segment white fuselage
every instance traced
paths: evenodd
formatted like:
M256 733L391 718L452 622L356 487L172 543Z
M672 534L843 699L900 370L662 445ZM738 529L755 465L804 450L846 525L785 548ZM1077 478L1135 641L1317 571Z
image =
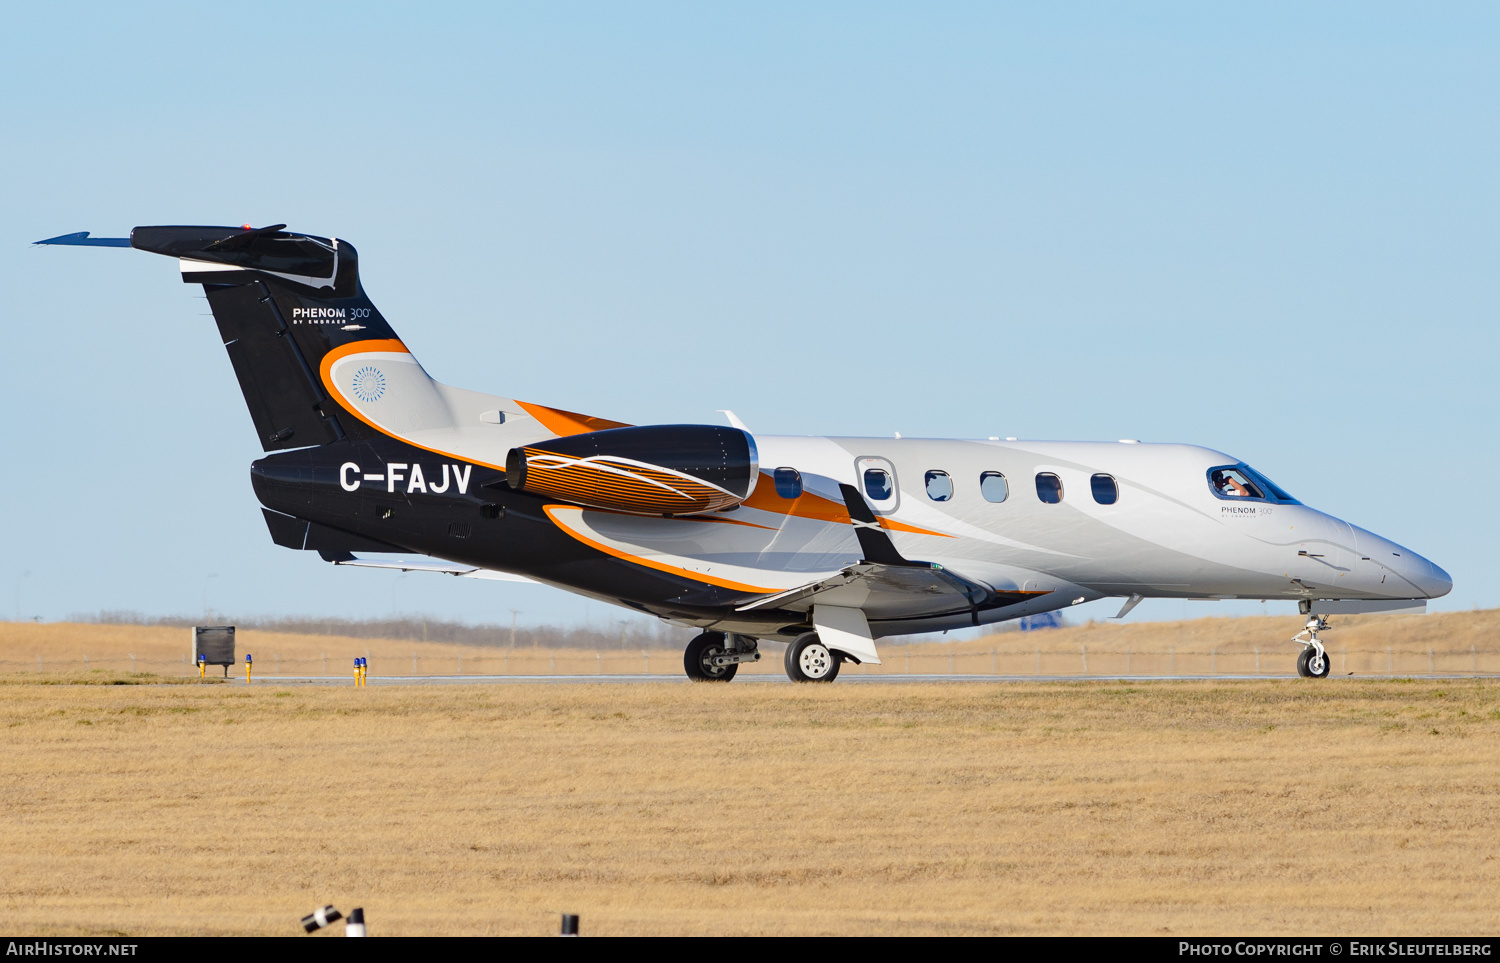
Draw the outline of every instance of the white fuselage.
M1209 483L1209 470L1239 461L1209 448L1174 444L984 441L756 436L763 479L778 466L797 469L809 490L837 499L839 482L862 488L861 467L884 463L895 479L895 497L875 506L882 518L903 524L890 532L894 544L908 557L931 561L999 590L1050 590L1023 608L1037 611L1106 596L1279 599L1423 599L1445 595L1452 579L1433 563L1400 545L1305 505L1216 493ZM1119 493L1113 505L1096 502L1090 480L1098 473L1112 477ZM981 490L981 475L999 472L1008 491L1003 501L988 501ZM1035 478L1045 472L1060 480L1061 500L1048 504L1039 497ZM927 492L928 472L946 474L951 496L937 502ZM906 532L904 526L941 534ZM1027 613L1011 609L1004 618Z

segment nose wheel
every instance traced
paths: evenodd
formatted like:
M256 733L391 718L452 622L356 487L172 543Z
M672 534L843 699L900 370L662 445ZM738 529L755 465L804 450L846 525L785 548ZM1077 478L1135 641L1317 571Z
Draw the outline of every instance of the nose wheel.
M1310 615L1304 629L1290 640L1305 646L1297 659L1297 672L1300 677L1309 678L1326 678L1330 670L1330 659L1321 641L1318 637L1318 631L1329 629L1329 623L1322 615Z

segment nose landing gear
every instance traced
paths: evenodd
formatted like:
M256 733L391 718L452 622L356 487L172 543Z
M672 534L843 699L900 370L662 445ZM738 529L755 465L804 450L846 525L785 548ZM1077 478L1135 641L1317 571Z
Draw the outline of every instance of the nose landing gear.
M1317 632L1330 628L1325 616L1310 614L1304 629L1290 640L1305 646L1297 659L1297 672L1300 677L1311 678L1326 678L1330 670L1330 660Z

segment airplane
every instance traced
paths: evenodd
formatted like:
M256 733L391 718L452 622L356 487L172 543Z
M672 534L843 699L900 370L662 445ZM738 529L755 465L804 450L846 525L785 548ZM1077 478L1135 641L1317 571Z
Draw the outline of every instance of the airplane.
M727 411L728 424L633 425L541 404L449 386L431 378L363 291L353 244L274 226L140 226L123 239L67 234L37 244L124 247L177 258L183 282L202 285L266 456L250 464L252 484L274 543L341 565L539 582L699 630L683 653L689 679L728 682L742 664L761 660L760 641L785 642L783 669L794 682L832 682L844 664L881 663L876 639L996 624L1113 596L1124 599L1118 619L1146 598L1295 600L1306 617L1295 668L1301 677L1326 678L1331 664L1319 635L1333 613L1417 611L1452 590L1450 575L1414 551L1302 503L1242 460L1212 449L1183 444L756 435Z

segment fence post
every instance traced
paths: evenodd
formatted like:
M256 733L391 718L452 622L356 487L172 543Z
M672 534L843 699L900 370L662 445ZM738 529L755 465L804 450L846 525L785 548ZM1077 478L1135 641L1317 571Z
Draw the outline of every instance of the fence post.
M911 669L911 653L909 647L905 654L905 673L910 675Z
M85 663L85 667L86 673L88 670L88 657L85 653L83 659ZM183 657L185 663L185 654Z
M1126 674L1128 675L1131 673L1132 659L1131 645L1127 645L1127 659Z
M462 655L458 655L457 662L458 674L461 675L463 674L463 660Z
M994 649L991 650L992 663L991 668L991 675L997 675L997 651Z
M1428 646L1429 662L1429 674L1435 674L1434 663L1434 656L1432 647Z
M556 662L556 658L555 652L550 655L551 675L557 675Z
M649 674L649 655L646 650L642 649L643 661L643 674Z
M1039 676L1041 673L1041 655L1039 645L1036 649L1036 670L1035 674Z
M507 652L504 657L504 661L503 674L509 676L509 652Z
M1170 659L1171 673L1174 677L1176 675L1175 652L1175 647L1170 648Z
M39 673L43 671L43 661L42 657L39 653L37 656L38 668ZM132 660L133 662L133 655Z
M1393 646L1388 646L1388 674L1393 674Z
M131 670L134 674L136 670L136 657L132 652L130 655L131 665ZM41 664L41 660L40 655L38 659L39 663L39 669Z
M948 662L949 660L948 674L952 676L955 672L955 658L954 654L950 649Z
M1347 675L1347 646L1345 645L1341 650L1341 672L1345 672Z
M412 655L412 675L416 676L418 672L418 658L415 652Z
M600 651L596 649L596 675L602 675L602 655Z
M327 657L326 653L322 653L323 674L326 678L327 674Z
M1254 650L1255 654L1255 671L1258 676L1261 673L1260 660L1260 651L1257 645Z
M1211 674L1217 675L1217 648L1216 646L1212 648L1211 657Z
M1086 644L1081 646L1082 671L1084 675L1088 675L1087 660L1087 653Z
M1474 645L1471 642L1471 654L1473 670L1476 674L1478 670L1477 663L1477 652Z
M274 668L275 674L279 677L280 674L279 667L280 658L279 653L273 655L274 664Z

